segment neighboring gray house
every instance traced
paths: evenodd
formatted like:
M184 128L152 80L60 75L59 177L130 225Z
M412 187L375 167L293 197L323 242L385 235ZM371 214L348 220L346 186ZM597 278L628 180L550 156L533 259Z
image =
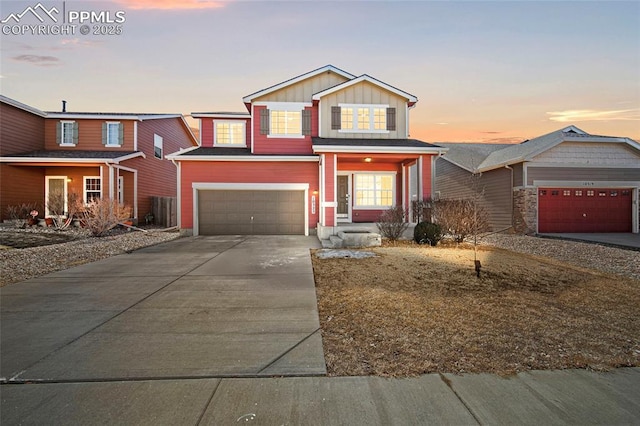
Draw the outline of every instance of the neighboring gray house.
M599 232L639 232L640 144L630 138L592 135L573 126L516 144L436 143L450 150L436 161L435 174L435 194L441 198L465 198L474 190L483 192L482 200L490 215L490 223L494 231L511 228L520 233ZM474 181L473 174L479 175Z

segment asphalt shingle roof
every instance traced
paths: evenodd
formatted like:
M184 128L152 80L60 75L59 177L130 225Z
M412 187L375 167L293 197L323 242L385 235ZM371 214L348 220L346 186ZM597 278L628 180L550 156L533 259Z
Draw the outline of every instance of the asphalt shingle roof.
M312 139L313 145L326 146L362 146L385 147L407 147L430 148L437 148L440 146L414 139L357 139L335 138L325 138L313 137Z
M252 154L249 148L237 148L215 147L199 147L199 148L182 153L179 152L175 155L186 156L252 156L257 157L282 156L282 154ZM303 157L308 157L310 154L298 155ZM288 156L296 156L289 154L285 154Z
M115 159L136 153L141 151L96 151L78 150L72 149L74 150L42 150L10 155L9 157L30 158L40 158L63 159Z

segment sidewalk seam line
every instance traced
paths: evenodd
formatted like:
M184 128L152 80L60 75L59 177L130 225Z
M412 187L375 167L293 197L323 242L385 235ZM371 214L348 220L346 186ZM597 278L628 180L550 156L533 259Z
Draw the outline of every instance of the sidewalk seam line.
M476 424L482 425L482 423L476 415L471 408L462 398L453 387L453 385L449 379L445 377L443 373L438 373L439 377L444 383L454 394L458 400L462 403L465 408L474 419L478 423Z
M221 378L215 386L202 411L198 419L195 424L196 426L201 424L202 420L214 397L216 393L222 382Z
M256 374L259 374L280 360L307 340L316 333L322 329L319 327L306 336L290 348L277 357L272 361L268 363L265 367L261 368ZM325 371L326 369L326 360L325 362ZM324 360L324 353L323 358Z

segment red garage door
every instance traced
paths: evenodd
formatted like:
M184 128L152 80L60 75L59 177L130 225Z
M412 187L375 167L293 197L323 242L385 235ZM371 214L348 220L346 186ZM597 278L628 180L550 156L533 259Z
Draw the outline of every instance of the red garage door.
M632 232L632 198L630 189L607 189L599 188L595 189L559 188L539 188L538 193L538 233L579 233Z

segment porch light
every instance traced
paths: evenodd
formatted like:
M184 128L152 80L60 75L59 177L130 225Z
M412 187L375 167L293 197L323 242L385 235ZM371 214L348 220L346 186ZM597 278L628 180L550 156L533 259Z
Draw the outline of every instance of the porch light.
M73 179L69 177L70 178L68 178L65 180L69 183L71 183Z
M372 160L372 158L370 157L365 157L364 160L365 162L370 163Z

